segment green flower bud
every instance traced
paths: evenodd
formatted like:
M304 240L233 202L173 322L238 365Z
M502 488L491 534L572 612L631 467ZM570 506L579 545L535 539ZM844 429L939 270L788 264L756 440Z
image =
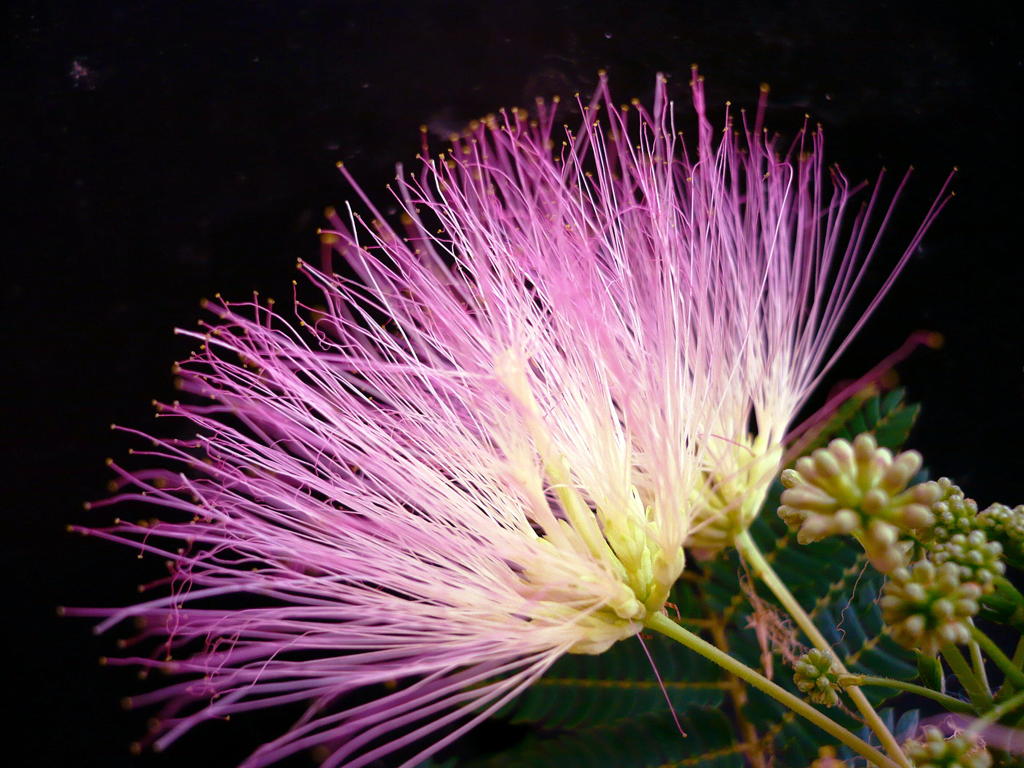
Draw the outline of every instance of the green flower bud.
M817 704L828 707L836 706L839 702L839 694L838 673L835 668L832 656L817 649L812 649L797 660L794 669L794 681L798 689L807 695L808 699Z
M925 727L922 741L910 739L904 745L904 752L916 768L990 768L993 763L992 757L986 748L971 734L963 732L946 739L937 727Z
M883 619L890 629L893 638L903 646L934 656L946 643L963 644L969 640L970 632L967 620L978 612L982 588L976 582L961 582L960 568L954 561L938 565L922 559L910 568L902 567L894 570L885 584L880 602Z
M794 469L784 470L780 479L785 488L778 513L787 524L798 529L798 542L809 543L833 535L852 534L860 540L874 566L884 573L904 565L907 547L900 534L932 526L934 521L931 506L942 498L943 490L938 483L927 482L907 487L922 465L921 455L911 450L895 456L887 449L879 448L873 436L865 433L858 436L853 443L839 439L797 461Z

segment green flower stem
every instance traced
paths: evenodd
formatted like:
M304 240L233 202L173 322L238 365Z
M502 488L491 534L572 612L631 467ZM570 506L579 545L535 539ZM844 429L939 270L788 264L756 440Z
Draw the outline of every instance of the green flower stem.
M972 665L975 675L978 680L981 687L991 696L991 688L988 680L981 649L976 641L971 641L968 646Z
M992 691L989 683L984 661L980 647L977 641L972 639L968 646L974 673L980 684L988 696L992 697ZM973 621L968 618L968 622L973 629L974 626Z
M815 647L833 656L840 674L850 674L828 642L765 558L748 532L744 530L736 535L734 541L737 550L750 566L758 578L770 589ZM863 693L858 687L852 685L845 690L865 719L866 723L877 736L881 744L897 763L905 768L912 768L912 764L904 754L899 744Z
M1007 678L1017 687L1024 687L1024 674L986 634L977 627L971 625L971 635L995 664L1003 671Z
M986 727L1001 720L1004 716L1024 705L1024 692L1020 692L998 705L994 707L972 723L967 730L969 733L979 733Z
M1007 624L1019 630L1024 630L1024 595L1004 576L997 576L993 582L997 591L983 599L983 604L989 605L1000 614L999 621Z
M1012 660L1015 666L1019 668L1024 668L1024 635L1018 641Z
M948 642L941 650L942 655L962 685L976 711L980 712L985 711L991 706L992 700L979 683L966 659L957 647Z
M1001 701L1012 695L1016 689L1011 680L1006 678L995 696L996 701ZM1024 665L1024 635L1018 641L1014 654L1011 660L1016 668L1021 669Z
M662 613L651 615L645 622L646 626L667 636L708 659L760 691L770 696L799 715L807 719L844 744L882 768L898 768L896 763L877 749L861 739L803 700L675 622Z
M994 582L1000 593L1008 597L1012 602L1018 606L1024 606L1024 595L1015 586L1011 581L1004 576L996 576Z
M966 714L976 714L975 710L969 703L917 684L894 679L857 674L840 675L839 684L845 687L849 685L862 686L874 686L891 688L929 698L943 705L948 711Z

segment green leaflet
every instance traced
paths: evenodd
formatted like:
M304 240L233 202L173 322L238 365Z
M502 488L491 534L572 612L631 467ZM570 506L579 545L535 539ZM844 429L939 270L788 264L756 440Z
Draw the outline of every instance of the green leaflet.
M901 389L895 389L882 396L876 395L868 398L860 409L850 420L829 437L852 439L862 432L870 432L874 434L880 446L895 450L903 447L920 412L920 404L906 404L904 400L905 392Z
M835 414L824 424L806 449L805 454L835 438L852 439L862 432L873 432L880 446L894 450L903 447L920 412L920 405L905 403L905 392L901 387L880 395L856 394L837 409Z
M910 738L919 735L920 714L917 708L905 711L897 717L892 707L879 711L880 717L890 731L901 744ZM838 751L840 756L848 765L860 768L866 763L864 759L856 755L846 747L841 747ZM879 746L878 741L874 734L865 725L856 734L875 746Z

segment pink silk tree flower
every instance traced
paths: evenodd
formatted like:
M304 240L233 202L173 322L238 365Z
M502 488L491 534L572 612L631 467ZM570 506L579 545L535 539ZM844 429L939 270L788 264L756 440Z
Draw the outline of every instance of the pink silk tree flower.
M862 379L831 398L819 412L794 429L793 421L802 406L884 297L944 205L950 176L879 290L837 344L833 341L871 262L910 172L905 174L887 203L882 203L883 170L865 201L855 200L864 184L852 186L837 166L825 168L821 128L809 132L807 124L787 147L763 128L762 119L769 89L765 86L752 124L743 111L737 126L727 111L725 131L716 143L714 130L706 118L700 77L694 72L693 92L698 121L696 160L674 173L674 195L664 204L673 208L672 223L678 229L673 256L687 276L683 299L694 336L687 356L692 388L707 399L707 417L703 420L705 480L694 503L687 546L710 553L731 544L736 535L746 530L760 509L770 484L788 459L795 439L833 412L839 404L919 343L931 343L931 334L919 332Z
M160 414L183 420L192 439L148 438L163 469L132 470L113 463L121 490L97 506L130 501L163 507L162 519L82 531L167 558L169 593L126 608L73 611L102 617L100 631L134 618L156 652L110 662L165 669L180 681L134 699L134 704L165 703L152 742L160 749L200 722L277 704L306 702L306 712L287 732L259 747L242 765L257 768L314 747L325 751L325 766L363 766L396 751L414 766L502 707L566 653L598 653L638 632L663 606L684 565L683 544L705 546L720 520L749 519L778 468L784 434L794 414L830 363L825 348L875 246L859 258L868 213L856 219L848 246L840 245L840 223L851 191L836 171L832 198L823 197L820 132L780 157L756 123L713 144L697 75L692 88L700 129L693 158L678 139L664 79L659 78L652 111L614 107L603 75L580 129L556 136L553 107L539 101L534 119L517 109L474 123L441 157L423 159L419 174L399 177L394 191L405 230L396 232L355 187L373 218L330 211L323 266L299 265L322 298L286 317L260 301L208 304L217 321L192 335L203 345L180 369L182 388L210 402L159 405Z
M161 415L185 420L195 438L176 440L143 435L156 447L140 453L179 466L138 471L113 464L123 488L103 505L131 501L163 507L162 519L85 531L168 559L171 594L121 609L75 611L104 617L99 630L135 618L160 645L153 654L110 661L162 669L184 679L133 700L134 705L165 702L152 741L161 749L198 723L280 703L309 702L306 714L283 735L259 747L242 765L263 766L316 746L327 749L326 766L364 766L399 749L413 766L501 707L566 653L598 653L641 630L645 618L660 611L683 566L690 497L705 465L697 459L698 409L690 408L685 350L691 335L677 301L683 283L672 265L647 264L633 274L644 204L617 209L609 178L594 179L583 167L596 161L605 175L627 159L609 161L599 145L567 137L561 157L551 155L553 111L541 106L539 123L519 113L488 121L399 189L408 235L403 238L382 220L332 214L333 230L322 237L348 264L347 276L303 264L301 269L323 296L316 308L300 305L291 319L258 301L208 304L218 321L195 335L203 347L179 368L182 388L213 403L160 405Z

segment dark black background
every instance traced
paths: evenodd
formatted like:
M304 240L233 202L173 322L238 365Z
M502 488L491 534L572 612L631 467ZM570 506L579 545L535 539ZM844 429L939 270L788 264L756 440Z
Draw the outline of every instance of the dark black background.
M375 199L384 203L395 160L412 160L424 122L437 137L500 105L529 105L535 95L586 93L605 66L618 99L650 96L656 71L667 72L682 105L691 61L702 66L714 115L726 99L752 106L761 80L772 84L769 125L792 132L806 111L825 124L829 156L856 178L913 164L919 168L879 262L894 259L953 164L961 168L954 198L884 305L830 379L857 376L919 327L943 333L945 349L920 351L898 371L925 411L912 439L936 473L953 475L980 501L1024 502L1021 320L1021 130L1018 116L1023 67L1019 17L995 4L839 2L369 2L138 2L115 3L14 2L6 12L3 78L5 215L3 263L5 501L2 519L5 655L1 723L12 730L1 751L19 766L227 766L288 720L275 712L200 728L164 755L128 756L128 743L145 729L145 715L120 712L118 698L146 687L127 672L97 667L97 656L114 652L113 637L93 638L87 621L55 617L57 604L117 604L135 599L135 584L155 571L131 553L63 533L67 521L100 524L110 515L81 510L81 501L105 494L105 455L123 455L130 441L106 430L109 421L148 426L151 397L172 398L170 363L189 349L170 329L195 322L198 298L220 291L238 298L254 288L287 300L296 257L313 258L321 208L350 196L333 165L343 159Z

